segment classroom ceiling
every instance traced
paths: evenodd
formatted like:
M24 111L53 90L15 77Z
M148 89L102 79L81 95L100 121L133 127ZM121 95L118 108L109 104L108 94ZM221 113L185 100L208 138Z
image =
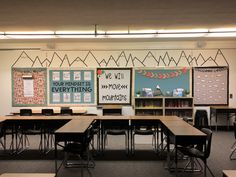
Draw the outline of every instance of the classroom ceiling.
M98 30L123 30L132 29L136 30L145 29L181 29L204 28L236 27L236 0L0 0L0 31L31 31L50 30L54 31L61 30L94 30L94 25L97 24Z

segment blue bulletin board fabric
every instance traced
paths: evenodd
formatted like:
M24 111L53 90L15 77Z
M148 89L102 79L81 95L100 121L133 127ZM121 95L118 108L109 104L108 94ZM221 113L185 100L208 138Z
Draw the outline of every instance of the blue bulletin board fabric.
M158 68L156 69L136 69L135 72L135 93L137 93L137 91L142 91L144 87L145 88L151 88L153 92L154 91L156 90L157 85L159 86L161 91L163 95L161 96L171 96L166 94L168 93L172 95L174 89L181 88L189 92L190 90L190 69L188 68L174 69L164 69Z
M94 104L95 100L94 99L94 70L84 70L80 69L82 70L49 70L49 87L50 101L49 99L50 104Z

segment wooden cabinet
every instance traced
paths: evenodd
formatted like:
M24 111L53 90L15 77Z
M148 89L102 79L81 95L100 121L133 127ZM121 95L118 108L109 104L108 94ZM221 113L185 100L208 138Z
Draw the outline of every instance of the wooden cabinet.
M134 103L135 115L175 115L181 117L192 117L193 115L193 98L191 97L136 97Z
M165 105L164 107L165 111L165 115L175 115L181 117L192 117L193 115L193 98L187 97L166 97L165 100Z
M136 97L135 100L135 108L134 106L135 111L135 115L163 115L163 98L155 97Z

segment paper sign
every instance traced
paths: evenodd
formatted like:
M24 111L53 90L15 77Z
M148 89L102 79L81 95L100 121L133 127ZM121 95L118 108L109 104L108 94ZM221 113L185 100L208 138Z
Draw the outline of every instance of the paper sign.
M34 95L34 85L33 87L34 83L34 80L32 79L25 79L23 80L24 88L24 97L33 97Z

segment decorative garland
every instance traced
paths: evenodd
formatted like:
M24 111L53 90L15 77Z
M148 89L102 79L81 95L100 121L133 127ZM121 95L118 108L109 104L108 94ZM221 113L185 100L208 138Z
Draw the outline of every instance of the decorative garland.
M186 74L188 70L187 68L182 68L184 69L177 70L167 73L157 73L146 70L138 70L138 73L141 74L146 77L156 79L165 79L178 77L182 75L182 74Z

